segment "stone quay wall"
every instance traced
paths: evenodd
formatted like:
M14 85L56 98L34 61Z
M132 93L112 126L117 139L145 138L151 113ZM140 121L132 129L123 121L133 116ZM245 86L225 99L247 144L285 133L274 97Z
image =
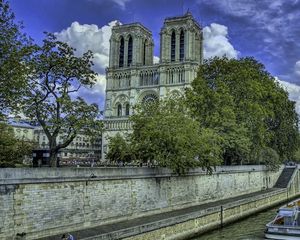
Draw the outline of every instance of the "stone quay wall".
M0 169L0 239L14 239L18 235L23 235L27 240L95 226L158 213L223 199L248 193L259 191L273 186L281 173L281 169L276 172L267 171L263 166L233 166L231 167L219 167L212 175L208 175L200 169L191 170L186 176L176 176L167 169L161 168L62 168L58 169L46 168L34 169L30 168L10 169Z
M255 194L254 196L246 197L246 196L242 199L217 205L199 212L195 212L193 217L191 216L181 216L181 218L190 218L190 220L182 221L177 221L180 223L170 224L171 220L169 220L169 224L164 226L162 221L160 229L145 231L146 228L152 228L151 224L148 226L143 226L143 233L122 239L129 240L179 240L190 239L200 235L202 233L210 231L239 220L279 204L284 203L297 197L300 195L300 173L298 169L294 173L286 189L282 188L272 189L268 192L264 191L259 194ZM101 238L94 237L93 240L100 240ZM172 220L176 223L176 218ZM138 231L138 226L137 229L130 229Z

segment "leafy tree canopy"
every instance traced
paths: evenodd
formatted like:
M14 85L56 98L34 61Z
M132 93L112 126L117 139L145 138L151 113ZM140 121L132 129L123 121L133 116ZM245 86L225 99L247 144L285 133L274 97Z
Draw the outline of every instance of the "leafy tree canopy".
M118 132L117 134L109 139L109 143L107 157L110 161L116 163L123 162L123 163L127 162L131 162L135 157L131 148L131 146L124 136L123 138Z
M0 113L2 117L6 111L17 109L18 105L17 106L18 99L23 93L24 87L26 84L26 75L29 73L26 64L30 59L31 54L34 49L31 39L21 32L23 27L21 23L14 23L15 17L9 6L8 1L0 0L0 71Z
M276 151L271 148L267 148L269 147L265 148L260 151L259 158L260 162L267 166L268 169L271 170L275 170L277 171L279 169L281 161L280 163L280 161L279 156Z
M7 124L3 123L0 122L0 167L14 167L22 165L23 160L26 155L30 155L32 154L32 150L34 146L34 143L27 141L23 139L16 139L12 127L8 126Z
M54 35L48 34L41 47L37 46L31 60L27 66L30 70L30 75L27 76L27 83L26 90L20 104L25 115L30 118L37 120L42 127L48 139L50 152L51 166L56 166L56 157L59 150L68 146L80 131L90 135L98 134L102 127L102 123L96 119L99 113L97 104L93 104L89 105L80 97L76 94L83 85L87 85L92 86L96 80L96 73L91 68L93 64L92 61L93 54L89 51L85 53L80 57L75 56L75 49L71 48L65 43L58 41ZM58 136L62 136L63 140L60 144L56 141Z
M96 120L99 112L96 104L87 104L82 98L78 97L78 92L81 87L85 85L92 86L96 80L96 74L91 68L93 55L90 50L78 58L75 54L75 49L70 47L65 43L58 41L53 34L48 34L43 42L42 46L35 45L26 35L21 32L22 24L14 22L15 18L6 1L0 0L0 101L0 111L2 118L6 110L7 111L15 110L17 112L21 112L31 119L38 121L42 127L48 139L52 166L56 166L56 157L59 149L64 148L69 145L79 132L83 132L89 135L95 136L102 128L102 124ZM60 144L56 141L58 136L62 136L63 140Z
M261 151L266 148L271 148L278 154L281 161L291 158L298 145L298 117L295 110L294 103L288 99L288 94L265 69L264 66L252 58L230 59L224 57L207 60L200 66L197 78L192 82L192 88L186 91L187 101L193 116L199 121L200 125L213 129L224 139L223 146L223 156L225 163L229 164L233 163L238 164L245 162L252 163L257 163Z
M189 112L181 98L176 96L170 96L169 98L160 101L142 105L136 107L135 113L131 118L133 125L133 132L129 138L134 150L136 157L144 162L155 160L160 166L168 167L178 174L184 174L189 168L198 167L202 167L210 171L213 169L211 167L220 164L221 160L221 150L219 146L220 139L213 130L203 128L201 129L198 122L191 118Z

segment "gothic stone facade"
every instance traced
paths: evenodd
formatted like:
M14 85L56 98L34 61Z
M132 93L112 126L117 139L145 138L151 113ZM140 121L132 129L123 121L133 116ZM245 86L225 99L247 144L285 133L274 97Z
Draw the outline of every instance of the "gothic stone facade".
M104 160L107 149L108 138L114 135L118 132L123 133L130 130L130 122L128 118L133 112L132 108L135 104L143 102L151 101L162 98L171 93L175 93L180 94L185 88L189 86L192 80L196 77L197 69L203 58L203 36L201 26L196 22L191 14L188 13L182 16L176 17L166 18L160 33L160 60L159 64L153 64L153 50L154 46L151 32L141 24L136 23L113 26L110 42L110 60L106 75L105 123L106 129L102 139L103 147L102 151Z

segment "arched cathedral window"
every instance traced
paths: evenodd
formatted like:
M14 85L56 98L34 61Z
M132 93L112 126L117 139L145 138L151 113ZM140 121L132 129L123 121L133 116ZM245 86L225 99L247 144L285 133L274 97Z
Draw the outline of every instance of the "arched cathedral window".
M122 116L122 106L123 105L119 104L117 106L117 115L118 117Z
M132 38L130 35L128 42L128 57L127 66L130 66L132 62L132 56L133 42Z
M145 40L143 48L143 65L146 65L146 48L147 40Z
M124 39L125 38L121 37L120 42L119 57L119 67L123 67L124 65Z
M127 102L125 109L125 115L128 116L129 116L130 106Z
M180 35L180 61L183 61L184 59L184 32L185 31L181 30Z
M158 99L157 95L153 94L149 94L145 96L144 96L142 100L143 105L144 104L148 104L153 103L157 101L158 101Z
M175 31L173 31L171 37L171 60L172 62L175 61L175 52L176 46L175 48L176 44L176 40Z

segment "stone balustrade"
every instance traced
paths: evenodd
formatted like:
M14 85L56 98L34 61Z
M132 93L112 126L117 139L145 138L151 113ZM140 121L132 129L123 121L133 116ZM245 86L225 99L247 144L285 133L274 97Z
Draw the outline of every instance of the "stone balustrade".
M126 130L131 130L132 122L127 118L115 118L111 119L106 119L104 122L106 131Z

